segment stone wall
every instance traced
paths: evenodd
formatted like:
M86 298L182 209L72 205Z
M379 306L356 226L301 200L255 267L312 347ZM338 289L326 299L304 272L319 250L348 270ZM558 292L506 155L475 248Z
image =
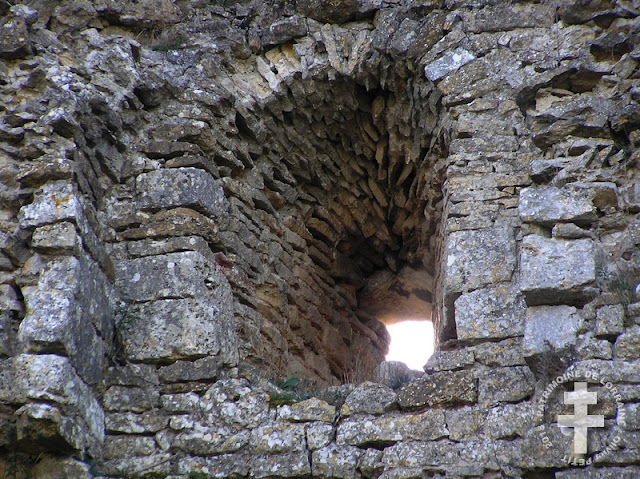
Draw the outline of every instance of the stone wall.
M0 469L5 477L191 477L256 477L417 478L430 477L615 478L640 476L640 297L640 252L638 7L626 2L543 2L421 1L261 2L144 0L136 2L102 1L0 3L0 78L3 115L0 127ZM383 359L389 339L383 324L413 312L432 313L439 348L419 378L385 363L376 371L380 384L362 382ZM587 455L571 457L573 435L556 427L557 415L575 412L560 399L582 379L602 400L588 412L604 416L604 428L590 428ZM296 374L307 389L281 390L263 378L284 379ZM589 460L586 470L568 463ZM570 380L552 381L566 372Z

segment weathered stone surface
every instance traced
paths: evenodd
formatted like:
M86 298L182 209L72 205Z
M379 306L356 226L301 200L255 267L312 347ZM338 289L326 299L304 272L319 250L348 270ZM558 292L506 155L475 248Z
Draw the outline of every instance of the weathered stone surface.
M321 0L300 0L296 5L297 9L300 14L314 19L323 23L342 23L354 17L360 7L358 0L348 0L344 1L332 0L325 1Z
M557 472L555 477L558 479L634 479L640 472L640 467L633 466L629 467L596 467L598 468L592 467L587 468L573 469Z
M535 381L533 374L527 366L518 366L495 369L486 372L480 376L478 390L478 402L485 407L489 407L502 402L516 402L524 399L532 395L534 389Z
M472 348L476 361L487 366L512 366L525 364L522 346L522 340L519 338L513 338L494 343L485 343L477 345Z
M530 428L533 423L534 415L534 407L529 403L521 403L517 404L506 404L497 406L490 409L487 415L486 420L485 432L492 440L506 438L511 438L516 436L523 437L526 431Z
M312 464L312 474L315 476L329 478L329 477L340 478L355 478L357 473L356 471L362 452L358 447L340 446L332 445L313 452L311 460Z
M265 456L253 456L250 460L250 469L252 476L257 478L272 477L297 477L307 475L311 473L311 467L309 462L309 458L306 453L299 453L295 453L271 455Z
M134 434L155 433L167 427L170 418L165 415L161 415L153 412L149 412L141 414L137 414L132 412L126 412L124 413L108 413L105 417L105 427L107 432L115 433Z
M429 375L414 381L404 386L400 391L398 397L400 408L410 408L441 405L472 404L476 402L477 398L477 381L471 372L465 371L452 372L444 371Z
M596 209L593 205L588 190L576 191L567 187L559 188L551 186L526 188L520 192L518 207L519 214L522 221L549 226L558 222L571 222L581 224L588 224L597 219Z
M461 295L455 302L455 310L456 328L459 340L466 343L487 339L496 339L522 335L524 330L526 307L523 297L507 285L499 285L491 288L485 288Z
M599 377L606 382L619 383L631 383L636 384L640 383L640 378L637 374L637 368L640 367L640 360L623 361L619 360L608 361L606 360L593 359L589 360L578 361L570 366L569 371L574 371L578 377L587 377L593 371L598 371Z
M569 301L581 301L587 298L591 291L587 288L595 282L595 262L593 242L588 239L565 241L549 239L534 235L528 235L522 241L522 250L520 258L522 273L520 285L528 305L553 304Z
M455 409L445 410L446 425L449 431L449 436L452 441L470 440L478 435L484 429L486 422L486 417L487 413L476 406L465 406Z
M124 387L120 386L112 386L104 393L103 400L103 404L106 410L131 411L139 413L153 408L159 405L159 396L158 392L152 389L148 388Z
M78 193L75 187L66 181L61 180L59 181L50 181L37 190L33 202L21 208L18 218L24 226L39 226L60 221L69 220L75 222L84 215Z
M445 279L446 291L451 293L473 290L486 285L508 281L511 277L516 264L515 247L515 239L511 230L506 228L494 228L481 230L463 231L451 233L447 239L445 256L447 267L447 275Z
M345 417L356 414L381 414L394 408L397 402L397 394L390 388L382 385L369 382L364 382L356 387L354 391L350 393L340 411L340 415Z
M305 447L305 428L304 424L292 424L286 423L274 423L261 426L251 431L250 447L258 453L279 453L295 451L303 451Z
M69 458L64 458L45 456L30 472L30 476L34 479L64 479L73 477L79 479L90 479L95 476L89 464Z
M385 385L394 389L397 389L410 380L416 379L422 376L421 371L413 371L404 363L396 361L382 361L376 368L373 373L372 380L377 383Z
M640 357L640 326L637 325L628 327L624 333L617 338L614 347L616 358L631 360Z
M51 423L67 444L78 450L87 447L93 450L104 440L104 413L88 387L82 381L73 369L68 359L53 355L36 355L20 354L8 363L5 379L9 379L9 384L0 388L0 399L25 402L29 400L50 402L58 406L53 408L47 405L29 407L24 410L26 423L24 427L37 433L40 428L37 424ZM48 428L41 428L44 433ZM34 429L31 424L36 424Z
M335 439L335 432L332 424L322 423L313 423L306 426L306 440L308 449L312 451L322 448L330 444Z
M241 477L246 477L249 473L250 464L249 457L236 454L227 454L223 455L210 457L198 457L188 456L179 460L177 470L180 474L198 473L205 474L210 477L218 478Z
M206 357L193 361L177 361L170 365L159 368L158 373L160 379L164 382L180 382L217 379L221 373L222 362L220 358L214 357Z
M138 193L138 204L140 208L154 209L187 206L203 212L213 218L221 218L227 214L228 204L222 188L206 171L195 168L177 168L173 169L162 169L140 175L136 180L136 189Z
M23 58L31 53L31 43L29 37L26 20L21 17L5 17L0 25L0 58L9 59Z
M434 82L457 70L461 67L475 59L473 53L461 48L459 48L452 52L449 52L437 60L425 66L425 75L430 81Z
M467 349L461 349L463 350L449 351L436 351L431 355L424 368L425 372L430 373L441 371L464 369L465 367L473 365L475 358L472 350Z
M343 420L338 427L336 441L338 445L346 444L361 447L376 447L388 445L403 441L421 441L432 440L448 436L449 432L445 423L445 418L442 412L437 410L430 410L420 414L388 415L379 418L369 417L356 417Z
M336 411L335 406L329 404L325 401L315 398L311 398L291 405L284 405L278 409L278 417L285 420L296 422L307 422L318 421L332 423L335 417Z
M45 225L35 230L32 237L32 246L37 249L43 252L66 253L74 253L79 252L82 246L82 241L77 232L75 226L71 223L63 222L50 225Z
M539 306L528 308L523 346L525 356L532 356L556 349L561 349L569 347L575 344L578 332L582 327L582 321L575 307L567 306Z

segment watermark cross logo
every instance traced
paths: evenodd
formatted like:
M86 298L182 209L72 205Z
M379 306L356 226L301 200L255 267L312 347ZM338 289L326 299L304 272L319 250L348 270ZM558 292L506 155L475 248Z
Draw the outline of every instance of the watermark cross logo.
M604 427L604 415L588 415L588 404L597 404L597 393L587 391L587 382L576 382L574 386L574 392L564 392L564 404L574 404L574 415L557 415L557 423L559 427L571 427L574 431L574 454L587 454L587 430L591 427Z

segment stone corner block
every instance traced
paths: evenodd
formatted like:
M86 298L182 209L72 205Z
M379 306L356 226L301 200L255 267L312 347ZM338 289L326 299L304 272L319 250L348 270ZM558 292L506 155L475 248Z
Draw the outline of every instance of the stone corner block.
M549 226L559 222L570 222L580 224L589 224L597 219L596 209L593 205L587 190L571 191L565 188L560 188L552 186L542 186L525 188L520 192L518 208L519 216L523 222L534 223Z
M514 232L511 228L498 227L478 230L469 230L452 232L447 239L445 255L445 291L450 294L477 289L487 285L503 282L510 280L516 265L516 245Z
M526 358L543 353L572 346L576 343L578 331L582 328L582 319L577 313L577 308L570 306L561 305L557 306L540 306L528 308L525 327L525 333L523 343L523 353Z
M593 241L589 239L569 240L550 239L535 235L529 235L522 240L520 289L524 294L526 302L530 306L549 304L585 302L592 295L594 290L590 288L596 281L595 250Z
M190 167L160 169L139 175L136 180L136 186L139 207L146 209L154 209L173 208L181 206L192 207L205 213L213 218L225 216L228 210L228 202L221 187L209 173L201 169Z

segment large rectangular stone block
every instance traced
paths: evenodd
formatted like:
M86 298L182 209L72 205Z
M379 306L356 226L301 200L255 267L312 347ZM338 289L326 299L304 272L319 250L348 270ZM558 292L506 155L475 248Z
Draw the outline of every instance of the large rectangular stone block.
M551 351L555 349L561 349L575 344L578 332L582 325L582 320L578 315L575 307L562 305L558 306L544 306L532 307L527 310L525 333L523 344L523 352L525 356L531 356Z
M136 178L136 186L138 203L139 207L147 209L154 209L173 208L181 206L188 206L200 211L214 218L225 216L229 207L222 188L209 173L201 169L189 167L184 168L162 169L142 174Z
M77 257L62 257L47 264L41 273L37 286L25 287L22 291L26 307L26 315L19 327L18 336L19 341L28 352L46 352L55 351L68 356L77 372L89 385L98 382L102 376L104 349L102 338L110 338L113 330L113 289L105 275L96 263L84 253Z
M516 245L513 230L509 228L501 228L497 227L479 230L458 231L451 233L447 239L445 254L445 287L447 293L470 291L488 285L510 280L516 264Z
M593 205L588 190L573 191L566 188L559 188L550 186L524 188L520 193L518 208L519 214L522 221L540 224L549 226L558 222L589 223L597 219L596 209Z
M536 305L581 302L587 299L594 291L590 286L594 284L596 278L594 245L591 239L567 240L550 239L535 235L528 235L522 241L522 249L520 257L521 269L520 287L524 294L527 305Z
M522 296L509 285L498 285L494 287L485 288L461 295L455 302L455 317L458 339L462 342L469 343L480 340L505 338L522 335L524 331L524 326L526 311L526 305Z

